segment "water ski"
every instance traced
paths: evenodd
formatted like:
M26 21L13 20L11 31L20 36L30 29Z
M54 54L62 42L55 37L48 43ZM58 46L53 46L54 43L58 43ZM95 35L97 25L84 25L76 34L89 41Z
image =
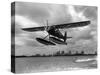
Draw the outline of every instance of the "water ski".
M48 45L56 45L56 44L50 41L40 38L36 38L37 41L43 44Z

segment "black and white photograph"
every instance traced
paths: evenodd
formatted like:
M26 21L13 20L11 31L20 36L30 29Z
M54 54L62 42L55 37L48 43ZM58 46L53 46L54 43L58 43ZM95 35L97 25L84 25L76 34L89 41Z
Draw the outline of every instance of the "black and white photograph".
M47 3L29 2L23 2L17 1L11 3L11 71L14 73L28 73L45 72L64 71L79 70L84 69L82 70L91 69L97 69L97 54L98 56L97 47L97 14L98 8L95 6L75 5Z

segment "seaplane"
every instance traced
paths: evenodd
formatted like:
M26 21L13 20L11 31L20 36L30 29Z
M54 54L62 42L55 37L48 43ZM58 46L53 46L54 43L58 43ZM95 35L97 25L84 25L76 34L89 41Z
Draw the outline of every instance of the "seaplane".
M22 30L30 32L42 31L46 31L48 34L48 35L42 38L37 37L36 40L40 43L46 45L57 45L55 44L67 45L67 44L66 40L71 38L73 37L68 37L67 35L67 31L65 31L64 36L60 30L61 29L73 28L77 27L81 27L86 26L90 24L90 21L84 21L71 23L63 24L52 25L50 26L48 25L48 21L47 19L46 26L35 27L29 28L22 28ZM48 36L49 39L48 40L46 39Z

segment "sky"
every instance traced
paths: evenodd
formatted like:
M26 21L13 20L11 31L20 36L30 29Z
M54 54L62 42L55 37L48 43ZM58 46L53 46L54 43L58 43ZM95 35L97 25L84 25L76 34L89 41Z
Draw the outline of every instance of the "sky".
M71 50L73 53L77 51L79 52L83 50L86 53L94 53L97 49L97 7L93 6L87 6L75 5L57 4L36 3L20 2L16 2L15 5L15 9L13 7L12 10L13 11L15 10L15 14L14 16L12 12L12 14L11 19L12 17L12 26L15 25L15 55L27 55L44 54L51 54L56 52L57 51L64 51L66 52ZM56 46L47 46L40 43L35 40L36 37L41 37L41 38L45 37L48 33L46 31L30 32L24 31L20 29L23 28L29 28L33 27L46 26L46 20L48 20L49 27L51 25L59 24L70 23L84 21L90 20L91 22L92 23L87 26L75 28L66 29L62 29L61 31L63 35L66 30L67 32L69 34L67 35L72 37L72 39L68 39L66 42L69 44L67 45L61 45L57 44ZM15 20L14 18L15 16ZM14 44L13 42L12 44Z

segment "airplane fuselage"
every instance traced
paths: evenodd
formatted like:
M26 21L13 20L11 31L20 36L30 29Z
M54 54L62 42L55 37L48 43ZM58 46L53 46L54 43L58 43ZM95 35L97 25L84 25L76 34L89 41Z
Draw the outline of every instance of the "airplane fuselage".
M48 34L62 39L64 39L64 37L62 33L57 29L55 27L51 26L49 30L46 32L50 33Z
M54 37L50 37L50 41L54 41L53 42L58 44L67 45L67 43L60 39Z

